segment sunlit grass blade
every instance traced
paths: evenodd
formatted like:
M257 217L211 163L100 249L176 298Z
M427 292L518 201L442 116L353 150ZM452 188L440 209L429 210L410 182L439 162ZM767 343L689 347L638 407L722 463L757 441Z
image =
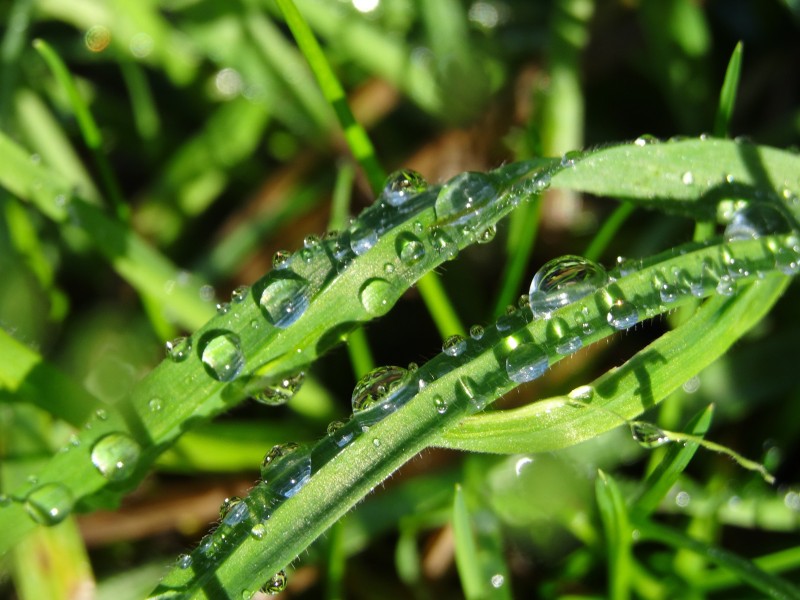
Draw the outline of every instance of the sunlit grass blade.
M679 549L686 549L701 556L736 575L740 580L771 598L786 600L800 598L800 589L781 577L769 573L760 568L753 562L722 548L712 546L695 540L674 529L648 521L642 521L635 524L640 534L640 541L649 541L658 542Z
M603 471L599 471L596 481L596 494L599 511L605 535L607 551L609 586L609 598L616 600L623 600L630 596L632 531L628 519L626 506L620 490L615 481Z
M599 260L609 244L614 238L622 226L635 209L634 205L628 203L624 203L617 207L611 215L604 220L600 229L595 235L590 243L582 254L586 258L596 261Z
M470 516L461 486L456 484L454 496L452 520L455 542L455 557L464 596L469 600L473 600L486 597L488 591L486 583L482 577L482 566L478 556L478 549L472 529Z
M719 102L714 123L714 135L718 137L726 137L729 131L731 119L735 106L736 98L740 76L743 53L743 45L741 41L735 46L727 67L723 84L720 91Z

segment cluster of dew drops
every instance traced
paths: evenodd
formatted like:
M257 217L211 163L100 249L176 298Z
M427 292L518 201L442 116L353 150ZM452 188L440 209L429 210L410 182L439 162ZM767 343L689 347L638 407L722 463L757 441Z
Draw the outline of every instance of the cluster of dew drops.
M331 422L323 439L314 446L289 443L276 446L265 456L261 469L261 491L244 499L232 498L221 507L221 526L236 528L249 523L249 534L260 540L266 532L266 520L277 505L297 493L316 471L357 437L369 431L370 427L408 402L431 380L413 377L418 368L413 362L409 367L381 366L365 375L354 388L351 400L354 415L348 422ZM503 336L521 318L547 319L546 338L541 344L509 334L506 338L505 376L518 385L540 377L549 367L548 350L564 356L580 350L583 338L593 332L599 324L584 310L572 324L552 313L639 269L637 262L620 259L612 272L581 256L566 255L547 262L533 276L528 295L521 298L520 310L512 306L495 324L496 334ZM324 241L329 241L342 269L357 256L364 254L393 223L369 215L354 222L345 234L331 232L322 239L309 235L296 256L281 250L273 258L274 269L254 296L268 322L276 328L287 328L301 316L310 302L310 284L290 268L294 260L309 262ZM770 202L743 203L730 213L723 239L727 242L755 239L774 233L791 233L783 243L768 241L776 269L791 276L800 272L800 240L783 213ZM719 261L705 261L698 277L685 272L657 273L651 283L661 302L667 304L687 295L704 296L711 289L721 295L734 294L738 278L750 275L749 267L721 245ZM437 218L447 220L450 226L462 226L499 192L495 183L487 174L463 173L443 186L435 199ZM135 472L142 448L129 434L113 431L93 442L91 461L97 471L109 481L123 481ZM246 365L237 334L222 330L202 341L200 357L206 373L222 382L234 381ZM29 516L38 523L54 526L71 513L74 500L69 489L58 482L34 487L22 500ZM444 229L429 230L427 244L421 238L423 228L415 228L415 233L404 232L397 237L396 248L399 263L410 267L422 261L429 247L452 258L458 250ZM428 187L422 176L405 169L390 176L377 204L403 214ZM627 330L639 321L639 307L624 298L612 295L606 287L606 323L616 330ZM273 382L253 394L255 399L270 406L288 401L303 382L302 372ZM476 324L469 330L469 339L456 335L444 340L442 354L455 359L469 354L469 346L483 339L487 330ZM373 279L360 289L360 299L367 312L376 313L387 310L383 305L387 280ZM166 343L167 356L174 362L185 362L192 354L192 338L181 337ZM229 302L217 306L222 315L252 295L249 287L236 287ZM196 551L210 558L224 541L218 531L203 540ZM269 579L261 591L275 594L287 585L283 570ZM448 412L448 401L437 395L432 406L439 415ZM491 241L495 228L473 232L477 242ZM641 436L649 444L662 442L657 431L644 431ZM192 555L181 555L177 565L187 569L192 563ZM151 411L162 410L162 399L154 398L148 403ZM480 410L486 403L474 396L472 410ZM0 508L17 499L0 494ZM94 417L104 421L102 408ZM372 443L379 449L381 440L375 438ZM684 174L684 183L694 179Z

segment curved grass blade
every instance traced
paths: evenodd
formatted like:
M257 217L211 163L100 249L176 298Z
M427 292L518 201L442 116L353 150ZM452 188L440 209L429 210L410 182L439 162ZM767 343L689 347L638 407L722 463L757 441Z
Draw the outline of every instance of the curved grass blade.
M632 576L631 553L632 539L631 530L624 499L615 481L601 470L596 480L596 495L601 519L605 533L607 549L609 578L609 598L616 600L623 600L630 596L630 581Z
M718 137L727 137L731 119L734 110L738 86L740 77L743 52L743 45L741 41L736 44L728 64L720 93L719 102L714 124L714 134Z
M297 453L276 475L266 474L267 482L256 485L245 500L248 512L241 522L220 526L192 555L191 568L174 568L152 596L156 598L211 598L222 589L234 594L253 592L260 584L291 561L321 533L399 466L430 444L441 444L441 431L452 430L446 435L458 439L464 414L477 411L519 383L518 374L525 372L525 380L543 374L547 366L564 358L549 335L547 320L531 320L530 310L502 317L478 339L465 340L459 353L443 353L415 370L382 402L355 415L351 421L316 444ZM553 313L553 317L570 322L583 315L592 327L580 334L584 346L604 338L618 330L607 318L608 307L622 301L634 303L641 321L696 299L686 288L672 304L665 304L651 282L655 273L672 273L675 266L696 278L703 272L705 259L718 262L721 248L712 246L673 256L671 252L636 272L617 279L614 283ZM760 316L785 287L787 278L776 274L775 257L769 249L773 242L795 246L795 236L778 236L728 244L725 251L750 265L750 276L739 280L739 286L758 278L756 271L765 276L741 294L749 301L737 304L734 297L715 298L707 303L705 317L713 324L729 311L734 314L723 335L725 348L757 321L748 311ZM599 434L618 425L618 419L565 407L568 411L554 411L562 436L549 436L536 450L551 449ZM631 389L631 397L616 399L610 410L631 418L656 402L640 367L621 384ZM518 349L529 366L535 362L536 371L516 370ZM652 352L639 367L662 361ZM509 450L495 439L495 452ZM702 290L704 297L716 293L713 286ZM288 482L295 482L288 495L284 491ZM253 527L260 531L258 536L250 535Z
M478 555L478 550L473 532L469 513L461 486L456 484L453 501L452 520L455 542L455 557L464 595L469 600L485 598L487 591L485 583L481 577L482 568Z

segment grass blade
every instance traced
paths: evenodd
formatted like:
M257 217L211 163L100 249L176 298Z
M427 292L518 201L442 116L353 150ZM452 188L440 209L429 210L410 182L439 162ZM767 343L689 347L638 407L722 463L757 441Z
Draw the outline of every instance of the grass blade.
M719 103L714 123L714 135L718 137L725 137L728 135L731 119L735 106L736 96L740 77L743 52L743 45L740 40L735 47L729 61L722 87L720 92Z
M452 520L455 542L455 556L464 595L468 600L473 600L485 597L487 592L485 583L481 577L482 566L478 557L478 550L473 532L469 513L461 486L456 484L453 502Z
M605 533L607 547L609 578L609 598L616 600L624 600L630 596L630 581L632 576L631 557L632 535L625 504L620 491L615 481L601 470L598 474L596 482L596 495L601 519Z

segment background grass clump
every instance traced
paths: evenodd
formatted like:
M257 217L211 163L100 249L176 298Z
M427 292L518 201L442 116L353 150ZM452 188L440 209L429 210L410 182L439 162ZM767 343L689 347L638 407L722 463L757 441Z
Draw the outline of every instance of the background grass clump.
M668 264L699 274L690 261L721 246L722 224L747 201L778 204L792 229L797 229L798 199L800 9L795 2L594 2L587 0L480 2L387 0L371 3L298 0L301 35L282 1L64 2L16 0L0 5L0 327L0 512L6 539L0 564L0 593L15 598L142 598L155 591L165 597L238 597L283 589L279 568L289 573L285 596L338 598L631 597L652 598L797 597L800 510L797 286L780 275L797 273L796 265L763 265L763 282L749 272L734 292L705 300L681 297L679 309L655 307L623 333L587 332L584 348L554 363L544 376L509 391L482 417L447 414L448 426L419 433L420 454L409 461L384 438L373 445L387 456L370 481L331 492L343 513L386 476L393 475L341 520L319 513L336 524L309 547L290 548L292 564L252 561L253 536L229 549L231 559L188 568L219 523L223 499L246 496L253 507L263 457L275 444L323 440L330 423L350 418L353 385L374 366L419 364L423 375L442 363L441 380L456 372L439 354L444 339L508 317L539 266L563 254L585 255L624 275L627 257L644 270ZM245 302L285 253L327 247L376 196L387 171L411 167L436 186L463 172L489 172L500 166L493 203L511 216L475 211L479 228L454 241L462 249L401 272L405 282L365 310L360 282L378 279L397 237L417 231L407 216L386 227L377 208L362 218L387 230L384 238L332 281L311 270L313 323L266 330L257 304ZM72 457L98 432L123 427L134 441L131 471L112 463L107 481L85 477ZM239 388L199 367L203 340L236 325L249 379ZM59 523L34 529L22 491L61 480L71 496L60 515L50 494L40 520ZM590 383L620 403L592 409L590 398L568 393ZM755 465L697 447L703 436L755 461ZM536 430L552 406L584 415ZM307 517L300 494L280 508L297 522ZM730 246L752 260L766 242ZM536 182L518 203L513 178ZM645 441L636 444L625 421L636 418ZM512 322L532 335L549 335L543 326ZM361 468L341 459L339 481ZM305 23L321 43L321 55L301 30ZM204 582L169 587L184 573ZM438 224L422 207L417 218L427 228ZM466 370L488 369L479 357L470 357ZM656 349L662 361L646 361L644 347ZM772 486L757 472L760 464L776 478ZM618 281L633 292L643 281ZM635 399L637 412L618 409Z

